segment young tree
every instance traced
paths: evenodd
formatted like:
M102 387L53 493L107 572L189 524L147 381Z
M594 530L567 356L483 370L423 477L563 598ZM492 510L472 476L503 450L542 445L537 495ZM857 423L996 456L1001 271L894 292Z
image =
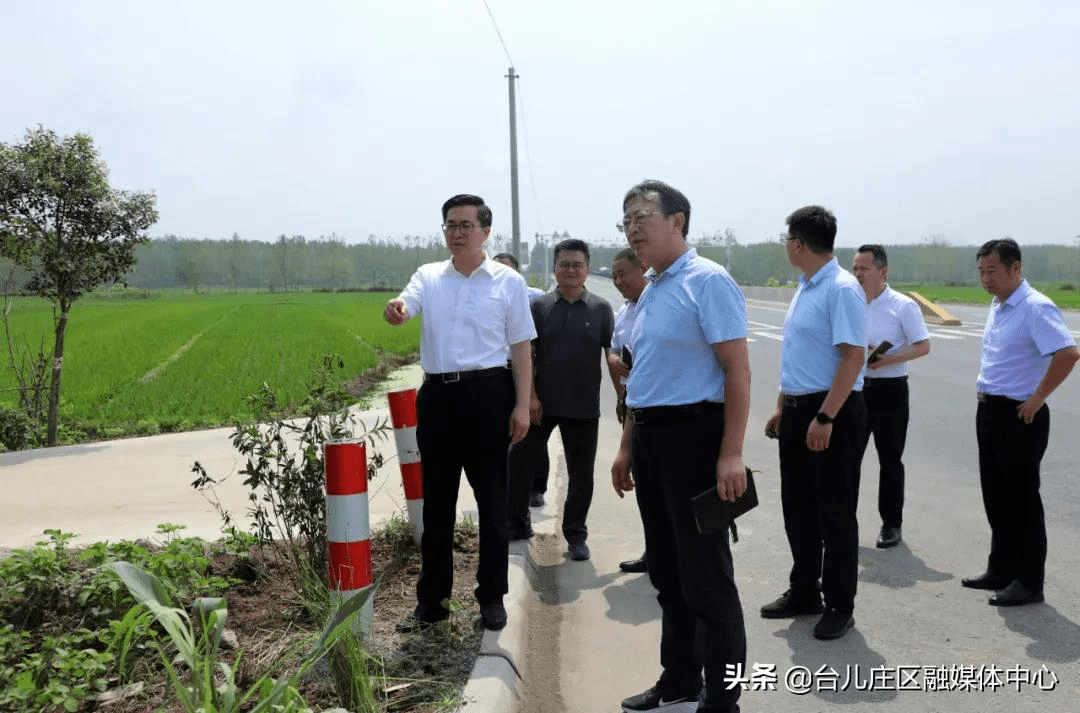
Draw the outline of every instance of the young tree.
M0 143L0 254L25 268L32 275L23 289L53 301L55 328L47 426L47 445L55 445L66 326L72 304L85 293L102 284L120 279L134 266L136 246L149 240L145 233L158 219L154 193L118 191L109 186L107 169L88 135L80 134L59 138L55 132L40 127L28 130L21 145Z

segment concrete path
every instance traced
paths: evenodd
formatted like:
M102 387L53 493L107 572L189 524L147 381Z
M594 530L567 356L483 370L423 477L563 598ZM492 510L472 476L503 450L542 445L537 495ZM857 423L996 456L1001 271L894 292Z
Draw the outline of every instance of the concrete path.
M221 518L204 496L192 488L192 464L198 460L219 483L214 490L223 505L243 527L247 525L247 492L238 471L245 465L230 440L233 428L208 430L0 454L0 548L28 547L45 538L42 531L53 528L77 534L76 545L86 545L101 540L152 538L159 523L185 524L184 534L212 540L220 536ZM369 487L369 507L373 529L395 514L405 515L405 498L392 435L378 447L387 462ZM382 388L384 392L420 387L422 372L417 364L398 371ZM372 398L370 409L357 412L359 422L367 427L390 419L385 397ZM475 511L475 503L464 477L458 507L463 514Z

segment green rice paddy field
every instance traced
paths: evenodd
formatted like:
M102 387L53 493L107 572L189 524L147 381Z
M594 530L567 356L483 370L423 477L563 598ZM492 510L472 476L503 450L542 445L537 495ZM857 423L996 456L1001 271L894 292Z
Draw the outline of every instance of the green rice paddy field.
M297 403L304 395L313 369L330 353L342 356L347 381L378 364L380 351L403 356L416 350L419 339L419 319L395 328L382 321L382 309L390 293L224 293L197 295L178 292L150 292L142 299L121 299L109 296L86 296L71 309L66 339L62 386L62 418L74 418L80 422L143 432L228 424L252 415L247 399L264 381L275 389L283 403ZM43 335L47 351L52 347L52 306L45 300L19 297L10 316L12 332L26 339L35 352ZM0 380L0 401L12 403L14 379L5 357Z
M988 304L992 297L979 285L925 285L897 284L892 287L905 291L914 291L934 302L949 302L983 304ZM1061 289L1060 283L1035 283L1034 286L1050 298L1062 309L1080 309L1080 290L1072 289Z

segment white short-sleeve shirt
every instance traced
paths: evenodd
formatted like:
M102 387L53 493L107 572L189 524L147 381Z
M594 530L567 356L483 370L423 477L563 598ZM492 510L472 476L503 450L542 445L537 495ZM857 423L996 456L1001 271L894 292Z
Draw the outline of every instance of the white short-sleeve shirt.
M422 265L399 296L407 305L410 318L423 313L420 348L422 367L427 374L477 370L507 365L510 345L536 338L525 280L515 270L486 258L468 277L455 270L452 260Z
M873 349L886 340L893 345L885 354L889 356L914 343L930 339L920 308L914 300L886 285L882 293L867 304L867 334L868 348ZM904 376L908 371L908 361L871 370L867 369L864 375L870 378L892 378Z

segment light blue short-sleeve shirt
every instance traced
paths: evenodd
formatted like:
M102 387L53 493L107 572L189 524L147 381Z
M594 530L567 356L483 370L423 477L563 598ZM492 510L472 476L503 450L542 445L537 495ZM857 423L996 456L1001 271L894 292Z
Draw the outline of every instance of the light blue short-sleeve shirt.
M983 336L980 367L976 388L978 392L1002 396L1022 401L1032 396L1045 374L1054 353L1076 344L1064 321L1061 311L1051 300L1023 280L1003 304L995 297L991 304Z
M716 357L713 344L747 337L747 321L744 297L739 287L723 267L689 249L662 273L648 272L649 282L639 299L630 339L633 365L627 385L627 405L634 408L691 404L706 401L724 402L725 376Z
M817 271L810 280L802 276L785 318L783 334L780 388L784 394L800 395L830 390L840 361L839 344L866 347L866 298L861 286L853 275L841 268L835 257ZM862 390L863 376L861 372L852 390Z

